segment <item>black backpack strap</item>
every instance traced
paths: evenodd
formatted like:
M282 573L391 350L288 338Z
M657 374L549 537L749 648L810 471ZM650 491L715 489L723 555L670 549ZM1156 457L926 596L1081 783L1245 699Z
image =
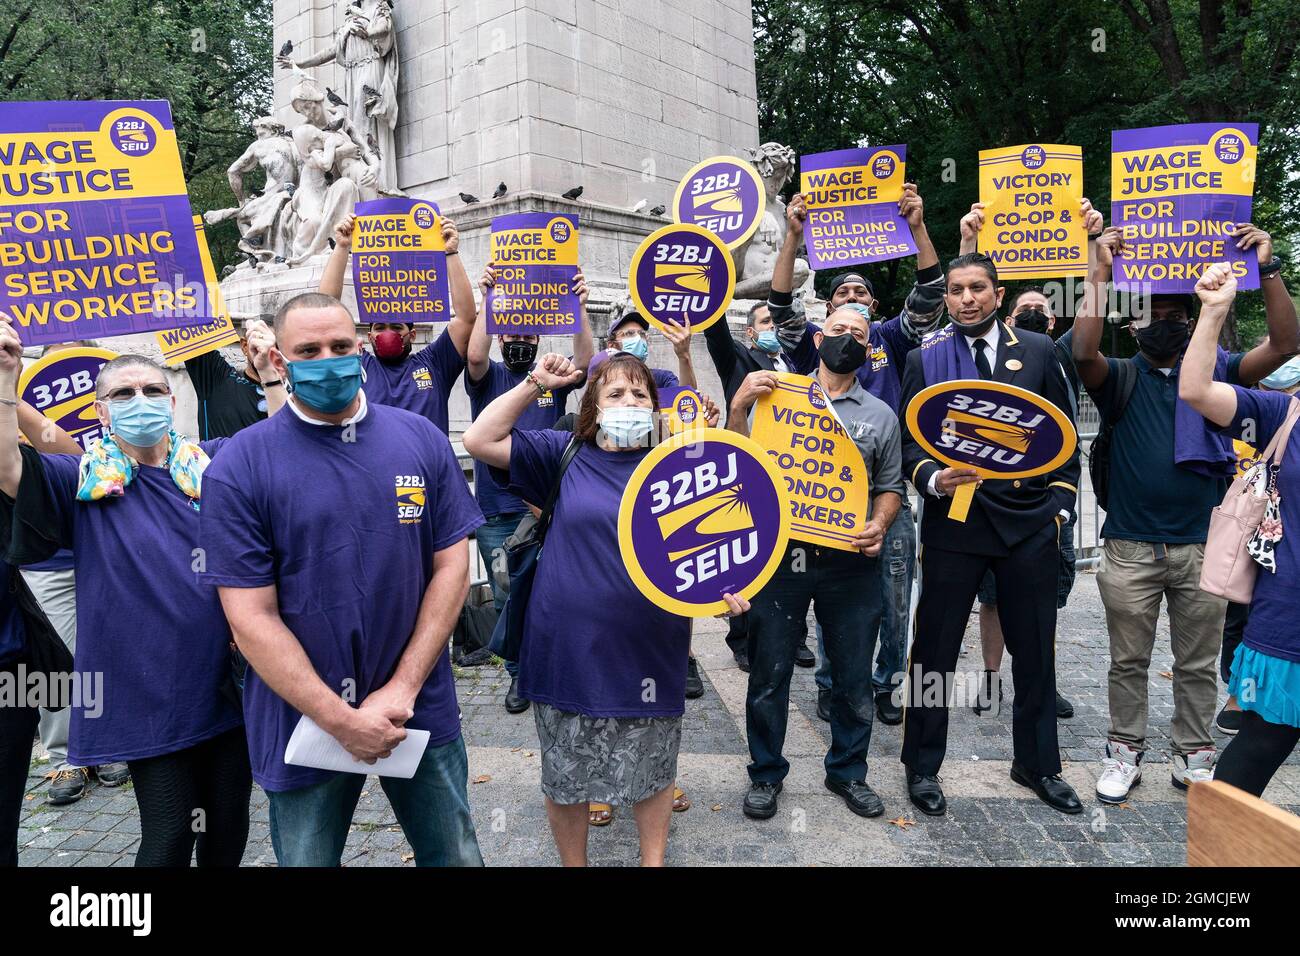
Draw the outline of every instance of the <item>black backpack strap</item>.
M534 538L539 543L543 541L550 523L558 496L563 477L568 467L580 448L582 443L575 434L570 440L562 456L559 469L534 531Z
M1106 423L1108 428L1113 428L1122 416L1130 400L1136 385L1138 374L1136 367L1131 359L1117 363L1116 370L1118 377L1116 387L1116 401L1114 405L1112 417Z

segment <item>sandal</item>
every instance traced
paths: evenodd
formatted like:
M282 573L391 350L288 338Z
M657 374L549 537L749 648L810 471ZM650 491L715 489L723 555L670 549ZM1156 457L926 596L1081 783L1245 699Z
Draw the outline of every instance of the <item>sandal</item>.
M613 817L612 808L609 804L597 803L592 802L588 804L589 814L589 825L597 827L606 826L612 822Z
M672 811L675 812L684 812L690 809L691 805L691 801L686 796L685 792L679 787L674 788Z

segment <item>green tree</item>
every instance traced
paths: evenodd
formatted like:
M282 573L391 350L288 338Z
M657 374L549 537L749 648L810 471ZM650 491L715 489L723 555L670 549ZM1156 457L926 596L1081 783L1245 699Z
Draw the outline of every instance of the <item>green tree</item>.
M863 145L908 144L908 177L918 182L926 202L928 224L942 255L956 251L958 219L978 197L977 150L1025 142L1069 143L1083 147L1085 192L1105 214L1109 208L1111 130L1210 120L1258 122L1262 128L1254 217L1284 251L1293 247L1300 206L1300 139L1297 135L1297 45L1300 41L1300 6L1292 0L1130 0L1107 4L1044 0L754 0L760 122L763 137L788 143L801 153ZM911 280L910 265L882 264L869 269L885 301L895 306ZM1257 295L1242 300L1233 340L1254 338L1263 328Z
M184 0L150 3L137 0L18 0L0 9L0 94L7 100L65 100L162 99L169 100L191 202L196 212L232 204L224 170L252 139L251 120L270 111L273 5L271 0ZM229 221L206 230L218 270L237 257L238 229Z

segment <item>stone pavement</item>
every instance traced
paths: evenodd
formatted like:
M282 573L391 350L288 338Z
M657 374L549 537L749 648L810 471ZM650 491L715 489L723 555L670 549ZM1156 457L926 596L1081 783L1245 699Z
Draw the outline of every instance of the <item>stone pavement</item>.
M884 818L860 820L823 787L822 763L830 728L816 717L812 670L795 669L786 751L792 767L776 818L761 822L746 820L739 811L747 783L744 726L745 675L736 668L722 640L722 622L699 622L694 644L706 682L706 696L687 705L678 779L694 805L674 818L667 859L674 865L743 864L796 865L889 864L952 865L1183 864L1185 851L1185 795L1169 784L1168 759L1172 690L1167 622L1163 622L1150 672L1150 732L1143 782L1125 807L1103 809L1092 795L1106 733L1106 631L1094 574L1084 573L1062 618L1057 642L1059 688L1075 704L1075 718L1058 723L1066 776L1085 802L1085 814L1071 817L1054 812L1007 778L1011 758L1009 661L1002 669L1009 699L997 717L977 717L965 708L954 709L943 780L950 804L947 816L928 819L908 804L899 761L900 728L875 725L868 780L887 803ZM470 763L470 797L485 862L492 866L557 865L538 786L539 764L532 714L508 715L502 705L507 683L503 670L491 666L462 671L457 677ZM21 866L131 866L140 831L131 790L97 787L71 808L46 806L42 764L36 761L19 836ZM408 848L376 778L370 779L357 811L343 863L353 866L413 865ZM594 865L628 865L637 860L636 831L629 812L619 810L612 825L590 833L589 856ZM246 865L273 865L265 794L255 790ZM1292 756L1265 796L1293 812L1300 811L1300 756ZM981 666L974 616L959 669L977 674Z

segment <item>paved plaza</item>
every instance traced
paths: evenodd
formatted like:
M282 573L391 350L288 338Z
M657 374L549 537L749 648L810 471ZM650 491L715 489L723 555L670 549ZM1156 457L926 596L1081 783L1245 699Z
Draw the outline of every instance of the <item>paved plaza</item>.
M1106 630L1094 574L1084 572L1062 617L1057 641L1059 688L1075 705L1076 717L1058 723L1066 776L1086 803L1084 815L1059 815L1007 778L1011 755L1009 662L1002 668L1009 698L998 717L977 717L964 707L954 710L948 756L942 774L950 809L944 818L925 818L907 802L900 763L901 728L875 725L868 779L886 801L886 814L872 821L858 818L823 787L822 759L829 741L829 726L816 717L813 671L795 668L786 754L792 765L777 817L760 823L743 818L740 808L747 783L744 720L745 675L737 669L723 642L724 625L716 620L698 623L694 644L707 687L703 699L688 701L678 777L693 806L674 817L667 858L671 865L750 864L785 865L1053 865L1182 864L1185 853L1186 796L1169 784L1167 731L1173 709L1167 622L1163 621L1150 673L1151 727L1143 781L1125 806L1102 809L1092 794L1106 733ZM489 866L556 865L559 860L548 831L538 783L539 759L532 714L510 715L501 706L509 680L498 667L461 670L457 678L470 764L470 795L481 848ZM132 792L95 787L79 803L67 808L48 807L41 758L35 761L19 836L21 866L130 866L140 836ZM376 779L370 778L343 858L346 866L413 866L412 856ZM593 865L625 865L637 861L636 833L630 812L618 812L612 825L590 831L589 857ZM274 865L264 793L255 792L246 865ZM1300 760L1294 756L1276 777L1265 797L1293 812L1300 810ZM981 666L973 616L959 669L975 674Z

